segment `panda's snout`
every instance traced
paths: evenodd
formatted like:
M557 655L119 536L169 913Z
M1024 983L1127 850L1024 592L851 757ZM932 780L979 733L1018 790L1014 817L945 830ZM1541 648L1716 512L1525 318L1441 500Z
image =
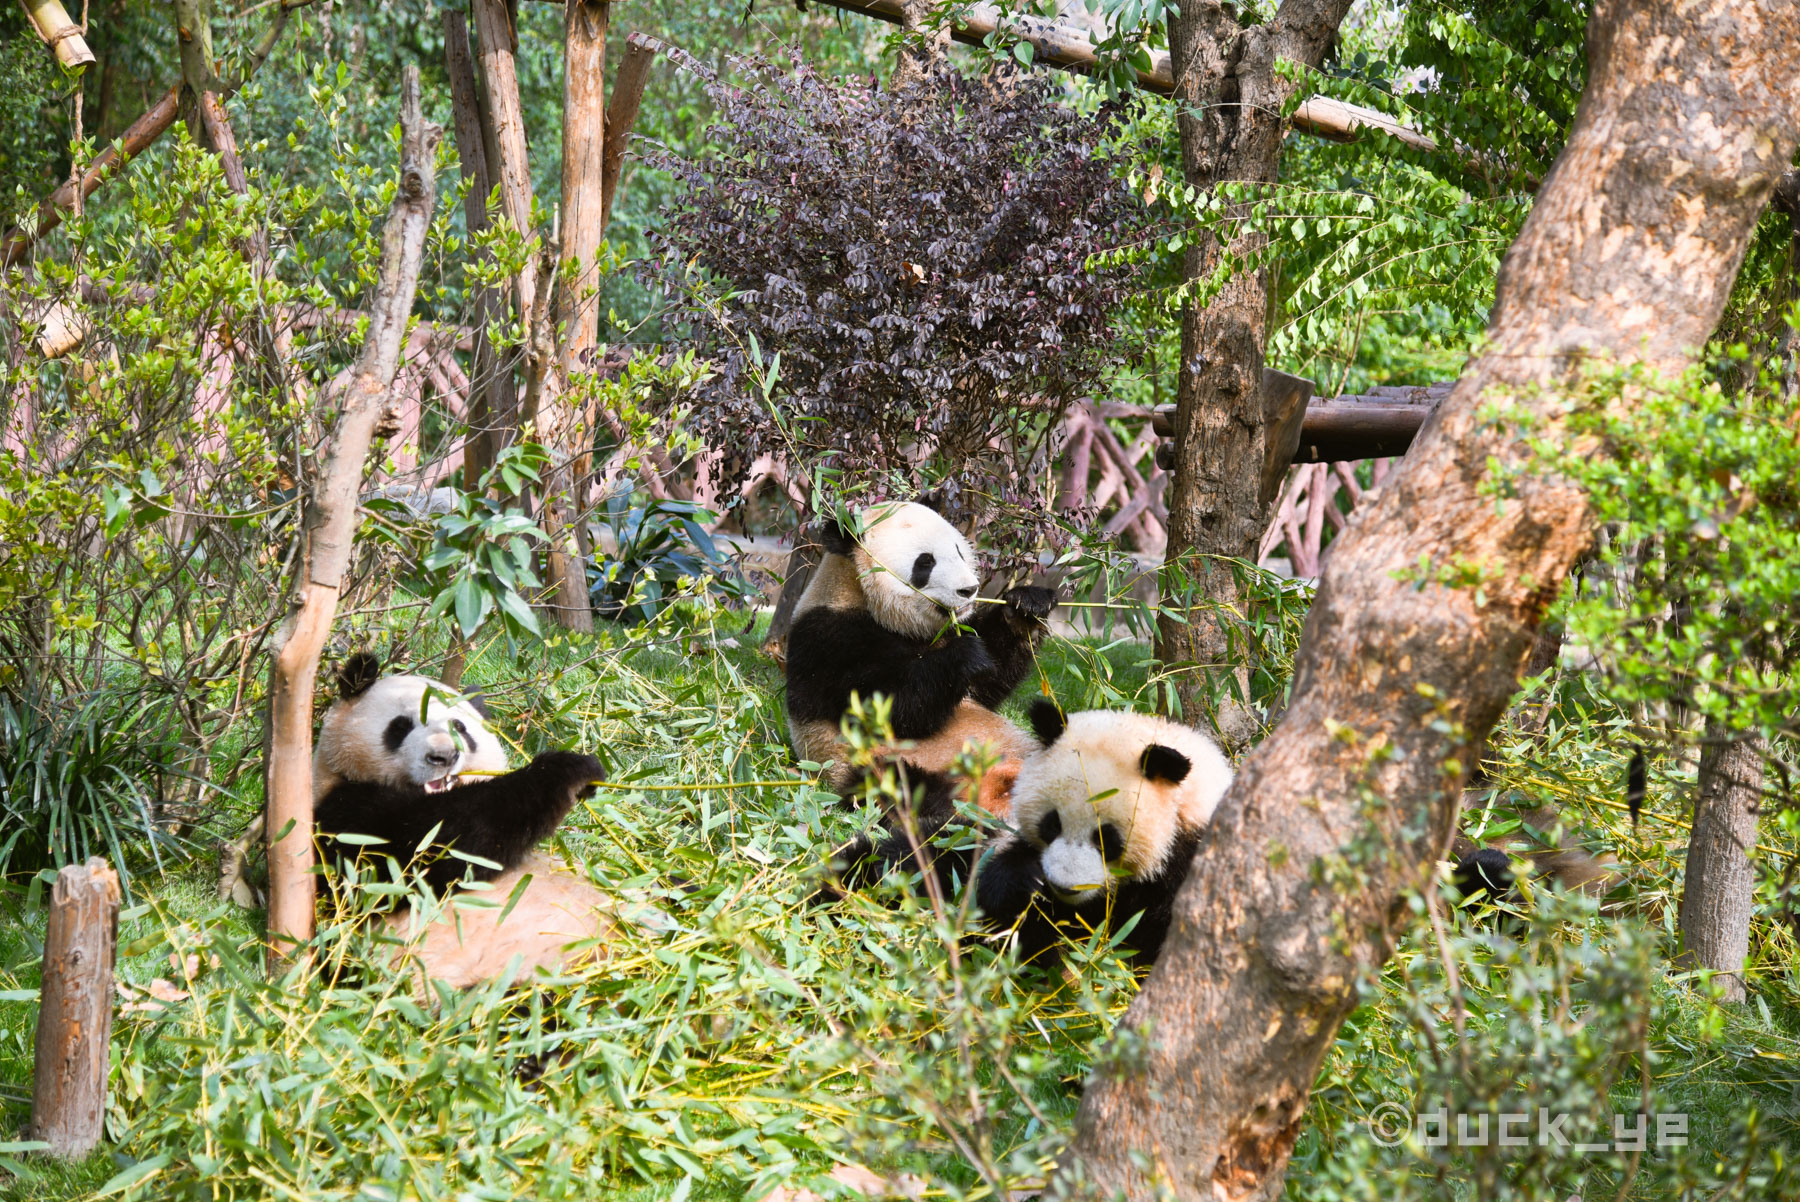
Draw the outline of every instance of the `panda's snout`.
M459 757L460 753L455 741L447 736L433 737L427 745L423 759L426 765L433 768L447 769L455 765Z
M1095 846L1066 837L1060 837L1053 840L1043 853L1041 865L1045 881L1067 900L1079 904L1105 889L1109 881L1109 873L1104 859Z
M964 599L968 599L973 597L977 591L977 586L973 585L955 590L957 596Z

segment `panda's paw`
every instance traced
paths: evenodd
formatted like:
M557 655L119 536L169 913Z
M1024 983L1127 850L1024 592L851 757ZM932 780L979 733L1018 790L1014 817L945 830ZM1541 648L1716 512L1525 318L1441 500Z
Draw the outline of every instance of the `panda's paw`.
M570 751L554 751L540 754L533 759L530 766L534 773L554 779L557 787L572 789L576 799L585 799L594 793L596 785L605 779L604 764L595 756Z
M1021 586L1008 590L1003 596L1009 616L1026 618L1041 623L1047 621L1057 602L1057 591L1051 587Z

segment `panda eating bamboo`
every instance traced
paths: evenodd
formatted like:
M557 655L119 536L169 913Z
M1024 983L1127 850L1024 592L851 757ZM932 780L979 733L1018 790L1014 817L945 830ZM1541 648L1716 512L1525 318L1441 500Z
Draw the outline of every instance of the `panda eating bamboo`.
M825 552L797 606L787 642L787 703L792 747L800 759L836 763L826 782L842 792L853 778L840 728L854 693L866 699L878 692L890 698L893 735L911 743L904 760L928 772L946 772L969 744L984 744L1001 757L1002 767L985 778L978 803L996 814L1005 812L1005 788L1019 762L1037 746L1031 736L995 712L1031 670L1057 596L1052 588L1014 587L996 605L978 606L980 579L970 541L935 510L922 502L876 505L863 513L861 539L834 522L824 532Z

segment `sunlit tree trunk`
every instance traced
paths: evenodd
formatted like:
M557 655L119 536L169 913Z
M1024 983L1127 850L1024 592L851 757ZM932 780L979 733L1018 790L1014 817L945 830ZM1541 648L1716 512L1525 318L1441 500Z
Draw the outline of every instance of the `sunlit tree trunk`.
M1588 84L1571 133L1501 271L1488 341L1371 505L1359 508L1328 562L1297 659L1292 702L1276 729L1244 763L1182 893L1162 959L1120 1024L1130 1053L1102 1063L1090 1085L1055 1189L1058 1195L1243 1199L1278 1198L1313 1080L1355 998L1354 977L1386 960L1405 920L1404 892L1422 883L1449 840L1470 746L1488 732L1510 698L1544 612L1591 540L1587 496L1534 464L1525 430L1557 440L1589 369L1636 362L1669 372L1684 369L1717 323L1760 212L1794 152L1800 115L1800 7L1787 0L1704 0L1677 6L1645 0L1601 0L1590 19Z

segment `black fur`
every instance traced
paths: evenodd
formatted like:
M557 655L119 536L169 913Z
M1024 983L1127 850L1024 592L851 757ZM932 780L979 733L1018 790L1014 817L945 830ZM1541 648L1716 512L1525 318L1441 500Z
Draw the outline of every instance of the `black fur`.
M1192 768L1191 761L1183 754L1171 748L1153 743L1146 747L1141 757L1140 769L1147 780L1178 784L1185 780Z
M853 554L856 547L856 543L849 530L839 521L827 517L818 524L817 531L819 541L825 553L849 556Z
M367 650L359 650L350 655L338 669L337 682L340 696L345 699L351 699L362 695L382 677L382 666L379 657Z
M1038 739L1046 748L1053 745L1066 730L1067 720L1062 707L1052 698L1040 696L1032 701L1028 709L1028 719Z
M936 566L936 556L929 552L919 554L915 560L910 575L910 583L914 588L922 589L929 583L931 575Z
M1479 898L1493 908L1494 926L1500 933L1516 938L1523 934L1526 925L1518 912L1524 901L1509 854L1497 848L1479 847L1458 862L1452 876L1453 885L1465 906Z
M900 763L901 786L911 796L916 834L928 868L936 873L943 896L951 896L959 880L966 879L972 857L967 852L941 846L936 840L957 816L955 797L958 783L947 775ZM813 896L814 904L832 901L877 882L892 869L903 868L914 873L922 870L913 852L913 841L898 818L890 814L879 837L872 834L860 835L835 851L830 860L830 877Z
M1034 667L1036 650L1047 629L1047 620L1057 601L1054 589L1027 586L1012 589L1003 594L1004 606L984 605L968 625L986 646L993 661L992 668L972 674L969 695L979 704L993 710L1003 704Z
M892 699L892 726L896 738L926 738L944 728L977 679L990 679L997 665L983 639L969 635L954 635L934 644L886 630L867 611L823 608L808 611L796 621L788 636L787 699L790 715L797 721L823 720L836 725L846 711L853 691L866 698L878 691Z
M1647 761L1644 749L1640 746L1633 748L1627 770L1627 800L1629 813L1633 827L1637 825L1644 800L1647 794Z
M577 800L592 795L594 782L604 778L604 767L597 757L561 750L540 754L526 766L504 775L429 794L419 787L400 787L364 782L343 782L329 792L318 804L314 821L326 856L337 861L352 860L366 850L408 864L433 826L441 826L426 854L425 880L440 895L470 872L478 880L490 880L513 867L554 830ZM335 835L352 833L380 837L387 842L369 848L335 839ZM449 848L498 863L501 869L485 868L442 853Z

